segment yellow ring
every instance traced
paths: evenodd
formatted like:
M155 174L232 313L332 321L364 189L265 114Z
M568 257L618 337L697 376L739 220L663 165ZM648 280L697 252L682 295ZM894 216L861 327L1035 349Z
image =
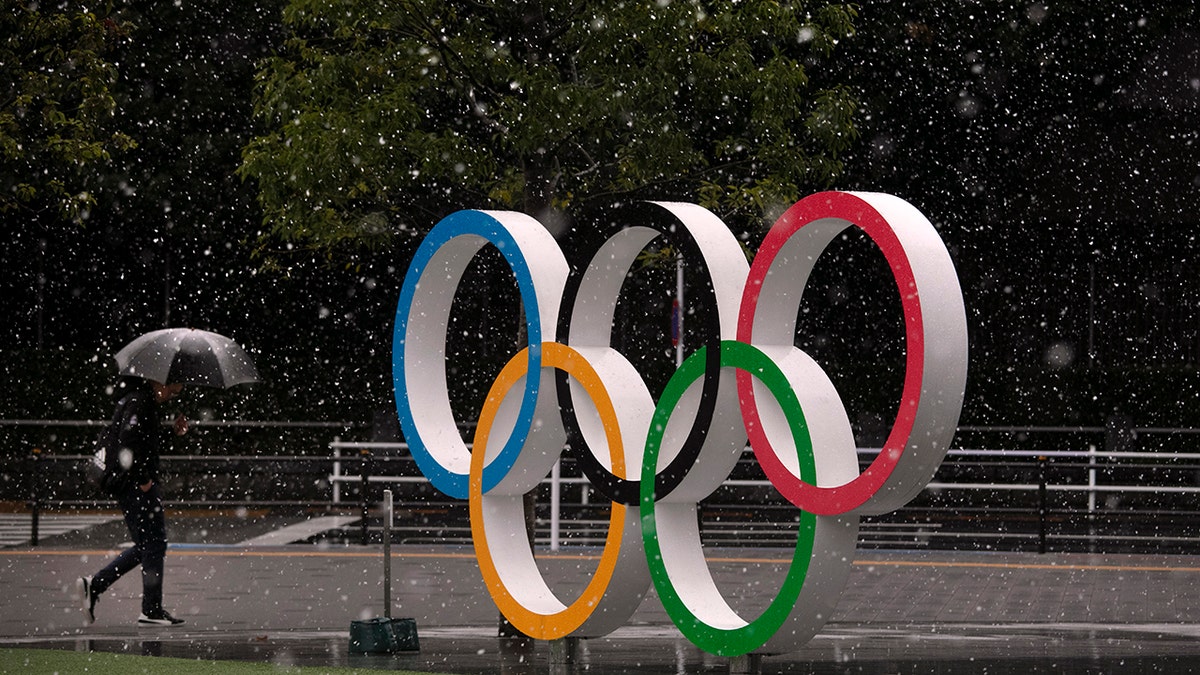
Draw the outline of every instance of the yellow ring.
M501 404L511 388L527 373L528 360L523 349L506 364L491 387L479 416L471 457L469 480L469 507L473 542L482 576L497 607L509 622L523 634L537 639L550 640L565 637L580 628L600 605L617 565L624 532L626 506L613 502L608 532L599 564L592 579L576 601L556 612L544 613L529 609L508 588L502 579L488 543L484 525L485 503L489 500L522 499L521 496L489 496L482 493L482 479L489 435ZM562 369L582 386L598 412L604 427L614 475L627 478L624 454L616 411L600 377L584 357L571 347L546 341L542 346L542 367ZM500 563L507 569L523 561L504 560ZM517 534L524 540L523 522Z

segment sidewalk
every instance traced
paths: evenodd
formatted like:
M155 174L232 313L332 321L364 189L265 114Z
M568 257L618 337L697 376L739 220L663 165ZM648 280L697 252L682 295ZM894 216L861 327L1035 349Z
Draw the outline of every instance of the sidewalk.
M394 547L392 557L394 616L416 619L422 651L390 656L348 654L350 621L382 615L382 547L251 546L236 544L173 544L167 559L166 605L188 623L176 628L142 628L133 624L139 612L140 579L134 574L120 581L97 605L97 623L85 627L73 593L75 578L98 570L121 539L115 536L102 548L93 535L53 541L51 547L0 549L0 645L130 652L217 660L238 659L283 664L399 668L445 673L603 673L728 672L731 660L702 654L680 636L651 592L627 626L606 638L582 641L575 665L552 664L549 644L517 645L497 638L497 611L485 591L470 546ZM762 673L1035 672L1180 671L1200 660L1200 559L1184 556L1146 556L860 551L841 601L827 627L799 653L761 658ZM787 553L772 549L726 549L709 552L718 586L746 593L749 604L767 602L781 579ZM565 594L586 584L594 561L561 555L543 560L547 579Z

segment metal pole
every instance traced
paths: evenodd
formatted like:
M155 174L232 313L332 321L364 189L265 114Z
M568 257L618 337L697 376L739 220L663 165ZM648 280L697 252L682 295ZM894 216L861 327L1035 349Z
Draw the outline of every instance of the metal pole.
M1089 520L1094 515L1097 504L1096 498L1097 494L1095 489L1097 485L1096 456L1097 448L1095 444L1090 444L1088 451L1088 462L1089 466L1088 473L1088 508Z
M1095 552L1097 543L1096 538L1097 478L1097 448L1095 444L1090 444L1088 452L1088 510L1087 514L1088 532L1088 552Z
M332 498L334 505L340 504L341 491L340 488L342 472L342 467L340 459L341 456L340 449L335 447L334 452L332 491Z
M1039 554L1045 554L1047 549L1047 489L1046 466L1049 459L1045 456L1038 456L1039 476L1039 486L1038 490L1039 500L1038 512L1039 520Z
M675 330L677 331L678 338L675 347L675 358L677 367L682 363L684 352L684 311L685 313L684 294L685 290L684 281L683 260L681 255L676 258L676 293L677 313Z
M553 552L559 550L560 512L561 482L561 459L553 464L551 476L550 529L550 548Z
M41 471L38 465L42 449L34 447L32 451L32 457L33 469L31 473L31 546L38 546L39 542L40 492L40 479Z
M393 518L393 492L389 489L385 489L383 494L384 506L383 541L384 573L384 617L392 619L391 559L391 530Z

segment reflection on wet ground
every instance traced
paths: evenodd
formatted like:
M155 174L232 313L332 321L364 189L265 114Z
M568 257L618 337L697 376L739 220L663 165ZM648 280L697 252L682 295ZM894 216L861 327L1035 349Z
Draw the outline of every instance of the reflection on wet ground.
M350 653L346 631L293 631L249 634L176 632L144 637L128 635L47 639L0 639L1 645L139 654L205 660L241 660L287 666L327 666L482 675L571 675L583 673L669 673L730 672L843 674L940 673L1167 673L1192 672L1200 660L1200 626L1182 624L1160 625L1111 625L1107 624L945 625L912 624L907 626L831 625L801 651L794 654L735 659L717 657L698 651L671 627L647 626L622 628L606 638L554 643L495 637L495 627L446 627L421 630L421 651L391 655Z
M239 660L280 664L460 674L693 673L1094 673L1168 673L1200 671L1200 560L1191 556L860 551L830 623L800 651L784 655L731 659L701 653L676 630L653 589L626 626L604 638L572 642L523 642L497 638L498 612L485 587L470 546L399 546L392 549L392 589L395 614L417 620L421 650L392 656L353 654L348 650L351 621L380 616L383 603L382 549L377 546L253 546L240 543L263 534L258 523L222 544L173 544L167 559L167 600L186 625L168 629L137 628L141 589L134 575L112 587L97 608L97 623L83 626L78 600L71 595L75 580L111 558L117 535L61 538L53 546L0 550L0 648L13 646L130 653L208 660ZM788 550L760 549L714 549L708 559L715 583L745 617L772 598L791 559ZM576 595L596 567L596 551L581 547L578 551L539 552L539 567L555 591Z

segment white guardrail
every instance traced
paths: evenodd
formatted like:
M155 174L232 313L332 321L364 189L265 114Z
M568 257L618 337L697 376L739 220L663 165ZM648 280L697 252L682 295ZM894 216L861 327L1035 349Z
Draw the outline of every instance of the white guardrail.
M1088 493L1088 513L1097 510L1097 495L1108 493L1167 493L1200 494L1200 486L1182 486L1107 484L1098 482L1098 471L1120 465L1104 465L1099 463L1115 460L1153 460L1161 462L1185 461L1200 463L1200 453L1131 452L1103 451L1093 447L1085 451L1056 450L1050 451L978 449L953 449L947 452L947 458L975 458L1010 459L1028 462L1062 459L1084 460L1072 467L1086 471L1086 483L1074 484L1067 483L931 482L924 489L939 490L1047 491ZM350 442L336 441L329 444L333 454L332 470L328 478L332 491L332 502L341 503L341 483L362 483L364 475L344 472L344 463L354 457L341 454L346 450L353 450L358 457L364 451L389 451L407 453L408 444L400 442ZM561 493L563 485L589 483L586 477L562 476L561 461L554 463L551 474L542 482L550 487L550 540L552 550L557 549L560 533L562 504ZM428 480L422 475L388 475L374 472L365 477L371 483L422 483ZM729 479L724 484L745 487L771 487L769 480L745 480ZM859 455L868 458L878 454L881 448L858 448ZM587 504L587 490L582 490L580 504Z
M1200 495L1200 452L1188 452L1200 428L1126 428L1119 431L1138 439L1127 452L1105 446L1115 429L1101 426L1056 427L1042 426L959 426L959 433L1011 436L1017 443L1028 443L1025 435L1044 434L1055 436L1066 434L1087 436L1094 441L1044 439L1039 445L1071 445L1081 449L1062 450L959 448L950 450L942 471L925 489L932 491L1040 492L1043 505L1046 492L1069 496L1075 511L1089 515L1105 512L1105 500L1125 495ZM264 454L214 455L169 455L163 461L183 465L238 459L252 464L276 462L328 463L330 472L314 467L315 473L328 479L333 504L344 504L344 485L363 481L361 460L365 451L373 461L366 478L369 483L425 483L404 443L344 441L336 439L327 445L330 453L289 455ZM22 445L34 449L34 459L43 447L42 461L68 464L86 459L87 455L78 455L104 420L9 420L0 420L0 431L7 428ZM330 435L355 429L365 429L368 425L345 422L204 421L193 422L196 426L234 430L269 429ZM551 541L559 541L564 486L587 485L587 478L565 474L558 463L544 482L549 487ZM976 467L1004 468L1008 466L1020 470L994 479L988 473L972 476ZM725 482L734 487L769 488L769 481L734 479ZM1148 481L1138 480L1142 469L1173 471ZM18 470L31 458L11 456L5 461ZM1177 439L1167 444L1143 442L1150 435ZM858 453L866 460L880 451L876 448L861 448ZM586 506L589 491L581 488L577 502ZM1131 451L1138 447L1161 447L1158 451ZM311 449L312 437L300 441ZM1029 467L1045 469L1040 474Z

